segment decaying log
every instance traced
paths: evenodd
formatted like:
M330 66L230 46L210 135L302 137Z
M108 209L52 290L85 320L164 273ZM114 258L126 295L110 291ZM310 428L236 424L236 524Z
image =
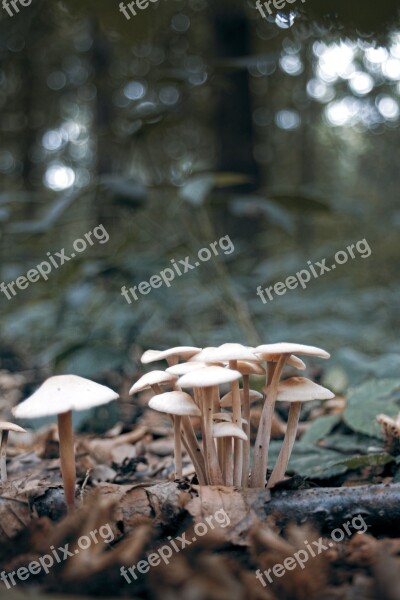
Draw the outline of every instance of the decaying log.
M240 490L224 487L183 486L174 482L164 482L153 485L127 488L121 498L120 518L127 530L131 529L131 520L139 516L148 517L152 514L156 522L165 525L174 520L183 521L189 512L197 516L210 514L221 506L238 521L250 513L260 520L271 520L281 527L293 522L297 524L309 523L322 532L330 532L360 514L367 524L369 533L376 532L397 536L400 532L400 484L359 486L336 488L318 488L303 490L282 490L276 491L253 489ZM57 520L62 512L63 496L61 490L52 490L32 503L40 516L45 515ZM107 494L113 493L111 484L107 484ZM119 486L115 486L116 494Z
M295 491L280 491L272 492L270 501L265 504L265 515L272 515L278 524L283 525L291 521L301 524L306 522L310 522L323 531L330 531L357 515L361 515L370 528L396 535L400 534L400 483L390 485L366 485L353 487L331 488L318 488Z

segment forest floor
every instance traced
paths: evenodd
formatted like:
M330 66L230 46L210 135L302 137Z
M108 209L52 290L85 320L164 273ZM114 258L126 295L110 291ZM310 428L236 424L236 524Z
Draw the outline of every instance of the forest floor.
M349 459L347 452L338 470L332 462L332 449L320 439L329 439L329 428L316 437L316 461L329 468L322 477L314 463L303 470L308 454L300 451L291 470L295 474L272 491L198 486L191 464L185 456L183 480L173 481L173 431L164 416L147 409L145 394L137 406L125 403L120 418L112 428L101 434L79 432L76 436L77 474L76 512L67 517L59 465L57 430L55 425L45 425L37 431L10 437L8 456L8 480L0 489L0 597L9 599L53 597L126 597L194 600L289 599L400 599L400 486L397 481L398 452L361 452L360 433L352 432L343 420L346 401L340 398L322 411L316 407L309 416L315 433L317 422L335 421L334 435L345 437L356 447ZM9 409L21 396L24 381L22 375L1 372L0 377L2 390L1 419L10 418ZM285 430L284 420L277 416L273 434L278 449ZM304 423L299 437L310 436L311 427Z

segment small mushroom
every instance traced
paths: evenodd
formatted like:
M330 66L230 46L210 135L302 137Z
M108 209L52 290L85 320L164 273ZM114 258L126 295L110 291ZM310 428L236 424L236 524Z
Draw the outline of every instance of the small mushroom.
M246 423L243 428L246 433L248 439L243 445L242 485L243 487L247 487L249 478L250 460L250 405L255 402L263 399L263 395L257 391L249 389L248 375L244 374L243 377L243 389L240 390L240 396L243 409L243 417ZM224 408L232 406L232 391L229 391L220 401L220 405Z
M177 364L180 358L188 359L192 357L201 351L201 348L194 347L190 346L178 346L165 350L161 351L155 350L148 350L142 355L141 360L142 363L145 364L166 359L170 367L171 366Z
M220 399L220 406L223 408L228 408L232 407L232 392L231 390ZM250 404L258 401L263 399L263 394L255 390L249 390L249 398ZM243 402L244 393L244 389L240 389L240 396Z
M223 483L222 474L212 438L212 417L215 397L219 395L219 384L228 383L238 380L241 376L238 371L216 366L211 366L192 371L184 375L178 380L177 384L182 387L189 387L199 391L202 397L202 423L203 443L205 447L205 461L209 483L218 485Z
M130 389L129 394L132 395L138 392L146 389L151 388L154 394L161 394L162 392L160 385L163 384L174 384L177 378L171 374L164 371L159 370L155 370L150 372L143 375Z
M238 361L236 368L242 374L243 382L243 395L241 394L242 405L243 409L243 416L247 423L247 424L244 428L248 439L243 445L242 485L243 487L247 487L249 482L250 468L250 404L254 399L255 395L262 396L261 394L255 393L253 391L253 399L250 398L250 375L265 375L265 369L259 364L246 361Z
M8 436L10 431L18 433L26 433L26 430L19 426L13 423L9 422L0 421L1 440L0 445L0 464L1 482L3 483L7 481L6 455L7 449Z
M287 361L292 354L296 354L319 357L326 359L330 357L329 353L324 350L317 347L293 343L276 343L258 346L254 351L257 356L273 364L277 358L278 359L271 378L269 374L266 384L269 388L269 392L266 396L257 434L254 452L254 460L251 477L251 487L265 487L265 481L273 417L278 388L279 383L283 369Z
M189 362L185 363L179 363L167 368L166 372L176 376L181 376L194 370L208 366L206 363L200 362Z
M218 440L223 438L223 451L221 454L220 458L222 465L223 478L226 485L233 486L233 474L232 451L232 440L238 438L246 442L247 440L247 436L243 430L232 422L220 422L214 424L212 430L212 437Z
M70 512L74 511L75 501L75 489L76 473L72 418L72 410L84 410L105 404L118 398L118 394L109 388L84 378L74 375L59 375L47 379L29 398L12 410L15 418L28 419L53 415L57 415L60 452L60 459L66 502Z
M175 472L175 479L182 479L182 458L181 435L181 422L183 417L200 416L201 412L189 394L181 391L173 391L154 396L149 402L149 407L157 411L173 415L174 427L174 450ZM191 446L191 450L195 453L196 449ZM199 469L198 465L194 462L195 468Z
M205 348L194 357L194 360L201 360L206 362L217 361L227 361L230 369L236 370L237 365L239 361L259 362L260 360L255 354L253 349L236 343L226 343L216 348L214 347ZM234 442L234 484L239 487L242 483L243 465L243 445L241 440L236 438ZM233 422L241 428L241 406L239 382L236 380L231 383L231 388L233 400L232 404Z
M334 398L335 394L328 389L315 383L308 379L303 377L293 377L279 383L278 389L277 400L280 401L290 402L287 427L285 435L278 458L268 483L269 488L273 486L284 477L296 437L301 408L303 403L315 400L326 400Z

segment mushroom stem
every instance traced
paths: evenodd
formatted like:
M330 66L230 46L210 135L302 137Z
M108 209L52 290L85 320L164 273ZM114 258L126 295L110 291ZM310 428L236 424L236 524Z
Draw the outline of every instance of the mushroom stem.
M205 471L208 484L210 484L209 477L209 469L208 458L206 450L207 442L206 436L205 413L205 407L202 393L201 388L193 388L193 397L195 402L201 411L200 424L202 440L203 452L204 461L205 465Z
M223 468L225 483L228 486L233 486L233 465L232 458L233 460L232 451L232 437L223 438L224 442L224 470Z
M158 384L153 384L150 386L154 394L157 395L162 394L162 390L160 385Z
M2 483L7 482L6 454L8 437L9 432L6 429L1 432L0 455L0 465L1 479Z
M181 415L174 415L174 451L175 473L175 479L182 479L182 449L180 429L181 427Z
M221 471L212 434L212 427L213 423L212 419L213 413L213 389L208 387L203 389L203 400L205 423L205 431L206 449L205 454L206 454L209 472L208 473L209 484L214 485L223 485L223 480Z
M72 410L58 415L58 426L59 440L60 458L61 470L64 486L64 490L68 512L74 512L75 506L75 493L76 471L75 458L74 443L72 423Z
M282 354L275 368L268 394L265 400L261 416L255 444L254 455L254 462L251 477L251 487L255 488L260 487L265 487L266 472L267 468L269 447L271 434L272 423L280 378L282 372L288 355Z
M198 479L200 485L207 485L207 479L204 458L203 456L191 423L190 417L182 417L182 426L184 434L185 445L195 468Z
M222 471L223 473L224 463L224 445L223 438L217 438L216 442L217 444L217 450L218 460Z
M250 396L249 375L243 374L243 417L246 421L243 428L247 436L247 440L243 444L243 454L242 477L242 487L248 487L249 479L250 451Z
M287 427L284 439L281 447L280 452L267 486L269 488L273 486L284 477L296 437L297 430L302 404L301 402L293 402L290 406L288 417Z
M267 378L266 385L267 387L271 384L272 380L277 364L276 362L272 361L267 361Z
M237 438L234 438L234 466L233 483L236 487L241 485L242 477L243 449L243 441ZM232 422L240 428L242 428L241 417L242 419L241 410L241 404L239 382L240 381L236 380L231 383L232 399L232 414L233 412ZM237 368L237 360L229 361L229 368L233 370Z

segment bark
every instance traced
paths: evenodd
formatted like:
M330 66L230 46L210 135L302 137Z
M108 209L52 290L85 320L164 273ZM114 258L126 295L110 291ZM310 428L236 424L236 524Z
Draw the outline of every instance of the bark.
M288 490L246 489L232 493L233 488L219 487L201 487L169 482L154 484L150 483L130 486L119 486L111 484L100 485L100 493L120 498L119 509L129 519L140 514L144 516L154 515L157 521L171 524L171 519L181 520L185 518L187 502L200 496L210 498L214 489L216 494L222 489L221 497L242 496L245 510L263 520L271 520L281 527L293 522L297 524L309 523L322 532L331 532L356 516L361 515L368 526L368 533L376 532L397 536L400 532L400 484L385 485L375 485L335 488L317 488L305 490ZM65 509L64 499L62 490L52 488L32 502L40 517L45 515L57 521L64 513ZM203 509L207 513L207 505L213 509L212 502L205 502ZM234 510L235 502L231 502L231 509Z

